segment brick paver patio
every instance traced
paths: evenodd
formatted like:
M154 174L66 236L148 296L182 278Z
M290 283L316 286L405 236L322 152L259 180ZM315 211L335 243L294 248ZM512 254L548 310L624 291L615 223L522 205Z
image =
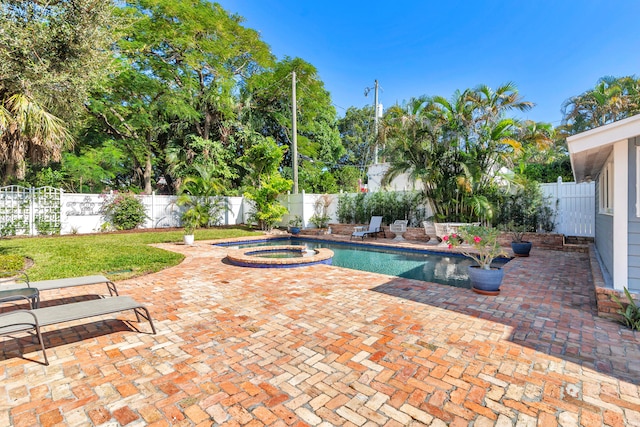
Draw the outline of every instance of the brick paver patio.
M376 426L441 425L640 426L640 336L611 321L596 317L594 291L586 254L535 250L530 257L510 261L499 297L481 296L468 290L321 265L292 269L248 269L225 264L226 250L200 242L195 246L163 245L188 256L181 265L155 274L117 283L120 292L148 305L159 333L151 336L147 323L138 324L130 313L45 328L51 366L35 363L43 358L30 338L3 338L0 359L0 426L120 426L211 426ZM43 294L44 304L78 299L83 290L77 288ZM95 294L96 286L83 291Z

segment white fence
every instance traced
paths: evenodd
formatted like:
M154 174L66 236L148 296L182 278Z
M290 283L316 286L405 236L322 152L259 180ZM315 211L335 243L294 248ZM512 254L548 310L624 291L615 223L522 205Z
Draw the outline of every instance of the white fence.
M577 184L573 183L563 183L560 178L557 183L541 184L543 194L548 197L552 208L557 208L556 223L556 232L572 236L594 236L595 212L594 192L595 188L594 183ZM97 194L81 194L65 193L60 191L59 196L47 200L59 201L59 227L61 234L82 233L92 233L102 231L105 220L100 211L106 196ZM28 204L38 199L32 196L39 189L17 189L13 187L0 188L0 230L8 225L9 221L21 225L19 234L37 234L38 230L34 223L38 216L33 214L35 208L29 208ZM153 195L140 195L140 199L146 207L148 219L144 225L145 228L167 228L180 226L181 208L176 205L176 196ZM312 226L309 220L314 214L314 204L323 195L317 194L289 194L281 197L282 203L289 211L280 224L285 225L296 216L302 216L304 227ZM247 223L251 208L251 202L241 197L226 197L228 209L218 218L221 225L234 225ZM333 200L329 207L330 222L337 222L338 195L331 195ZM53 212L55 208L47 208Z
M552 209L557 210L555 232L569 236L595 237L595 182L577 184L573 182L564 183L560 177L556 183L541 184L541 189L543 193L549 200Z
M64 193L61 198L62 204L62 221L61 234L77 233L81 234L102 231L105 219L100 211L105 199L105 195L91 194L80 194ZM147 220L142 228L168 228L181 226L180 218L183 209L176 204L176 196L158 195L139 195L138 197L146 208ZM244 198L240 197L225 197L229 209L223 213L219 219L219 223L226 225L240 224L244 222L243 209Z

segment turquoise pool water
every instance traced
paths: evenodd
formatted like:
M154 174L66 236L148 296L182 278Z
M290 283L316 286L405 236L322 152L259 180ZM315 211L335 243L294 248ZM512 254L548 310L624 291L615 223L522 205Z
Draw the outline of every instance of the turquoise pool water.
M403 250L375 247L370 245L323 241L295 238L293 239L276 239L239 245L233 243L233 247L247 247L271 245L306 245L309 249L328 248L334 252L333 265L348 268L437 283L464 288L470 288L467 271L469 265L473 265L473 261L461 255L453 255L424 250ZM502 266L506 261L495 263Z

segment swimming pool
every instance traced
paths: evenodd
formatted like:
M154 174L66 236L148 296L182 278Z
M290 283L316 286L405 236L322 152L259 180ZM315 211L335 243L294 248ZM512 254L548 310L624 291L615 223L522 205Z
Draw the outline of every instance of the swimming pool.
M384 247L362 244L299 238L284 238L242 243L223 243L218 246L244 247L286 245L305 245L311 249L324 248L331 249L334 253L332 265L342 267L437 283L464 288L471 288L468 278L467 268L474 262L463 255L415 249ZM494 265L500 266L505 264L509 259L495 261Z

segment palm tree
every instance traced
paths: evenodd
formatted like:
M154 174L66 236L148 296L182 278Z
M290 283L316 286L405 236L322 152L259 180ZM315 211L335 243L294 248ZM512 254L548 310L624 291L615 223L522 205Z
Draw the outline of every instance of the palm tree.
M569 135L578 133L625 118L640 112L640 80L630 76L619 78L608 76L600 78L595 87L577 96L571 98L564 103L562 108L563 116L563 131Z
M59 161L63 150L71 144L72 139L63 121L46 110L43 106L24 94L15 94L2 101L0 105L0 169L2 173L2 184L6 185L10 178L24 179L25 173L25 161L29 159L32 163L44 164L50 161Z
M511 110L525 111L534 105L523 100L511 82L494 91L486 86L480 86L474 90L456 91L450 100L439 96L431 98L422 97L412 99L401 107L393 107L387 113L383 122L383 136L388 142L387 154L392 161L384 181L388 182L400 173L407 172L413 178L419 178L424 184L426 198L431 201L437 217L453 221L466 221L491 218L494 211L487 197L495 183L500 167L505 164L507 159L520 151L523 143L519 140L521 122L505 116Z
M198 175L185 178L182 183L177 201L177 205L187 207L182 216L183 223L189 223L188 225L195 227L207 227L216 224L221 213L228 208L224 198L220 196L224 188L221 182L216 176L214 168L201 165L193 165L194 168Z

